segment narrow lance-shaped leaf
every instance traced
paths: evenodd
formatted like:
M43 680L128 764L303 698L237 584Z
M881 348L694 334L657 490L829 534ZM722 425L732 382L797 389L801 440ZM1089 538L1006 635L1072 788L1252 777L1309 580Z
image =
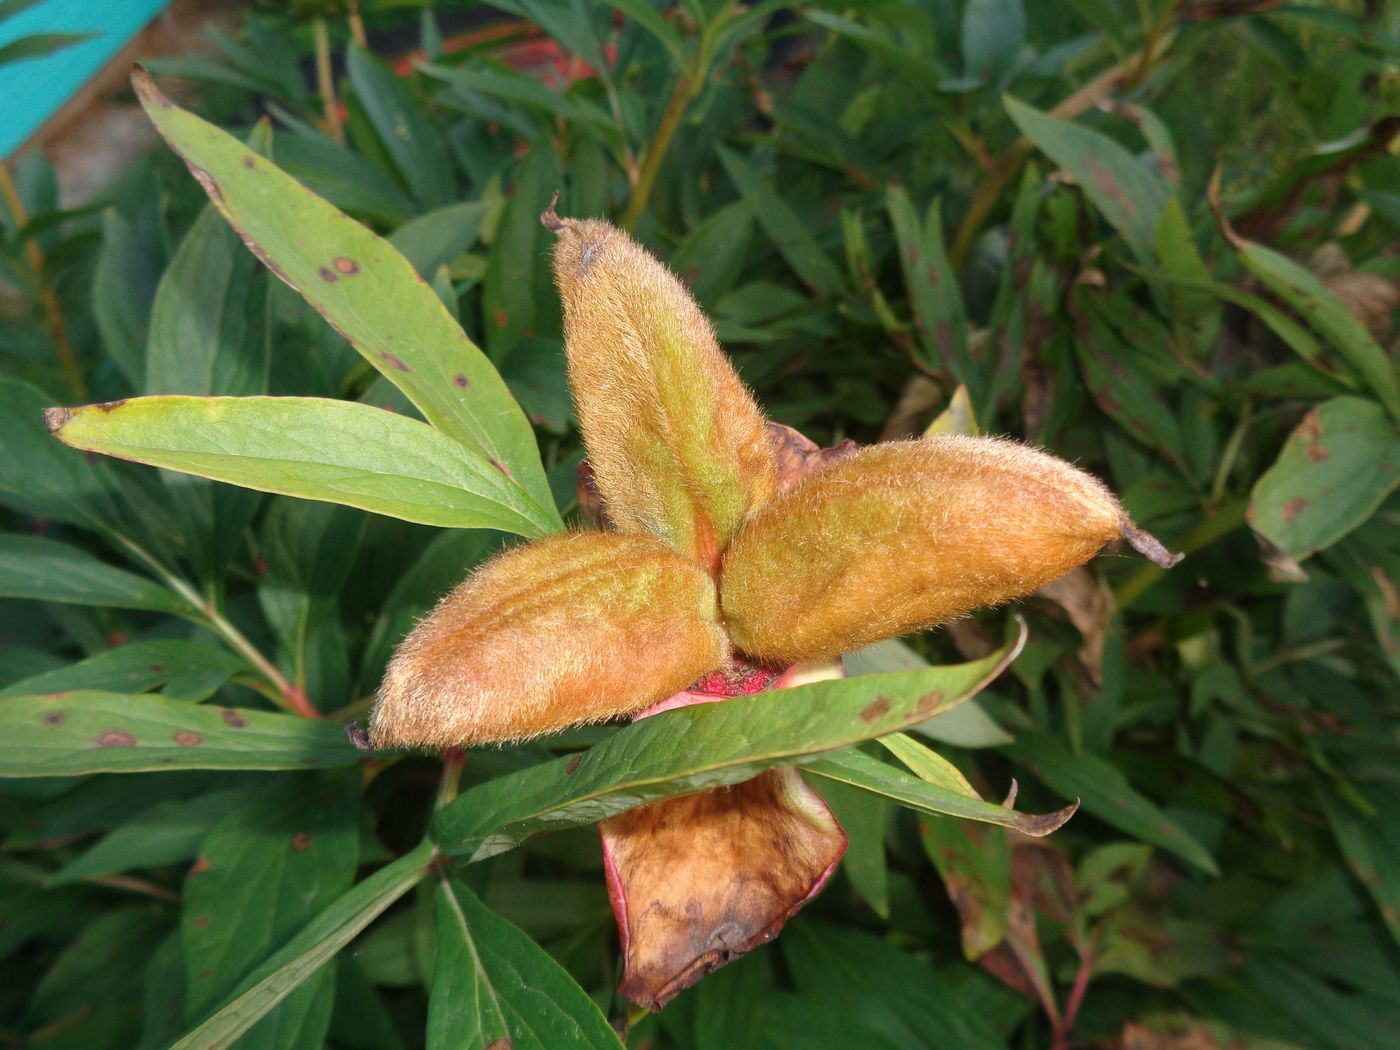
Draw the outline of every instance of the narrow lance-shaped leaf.
M1021 639L988 657L971 663L912 672L820 682L715 704L695 705L648 718L622 730L584 754L543 764L474 788L439 813L433 834L446 853L476 861L509 850L534 833L601 821L644 803L744 781L776 766L805 764L838 749L919 723L977 693L1009 663L1021 645Z
M1008 750L1015 761L1030 768L1047 785L1060 793L1080 796L1086 811L1127 834L1170 851L1202 870L1214 874L1219 873L1215 861L1202 845L1148 799L1135 790L1119 770L1102 758L1089 754L1073 755L1058 738L1024 732Z
M199 769L275 770L342 767L357 764L361 757L348 742L341 727L333 723L252 709L206 707L150 695L138 696L90 691L0 698L0 776L18 777L78 775L102 772L138 772Z
M71 446L265 491L342 504L425 524L466 528L486 527L527 536L541 536L554 530L558 515L529 498L508 476L437 430L418 421L364 404L316 398L228 398L150 397L79 408L47 410L46 419L54 435Z
M442 877L437 886L437 953L429 1005L427 1043L429 1050L455 1050L460 1047L510 1046L515 1050L570 1050L618 1048L623 1046L596 1005L565 970L523 932L488 909L456 878Z
M173 1050L220 1050L233 1044L244 1032L316 972L379 915L426 876L435 854L430 842L424 841L417 848L370 876L334 902L244 979L237 992L209 1017L174 1044Z
M137 574L106 564L82 549L44 538L9 534L0 536L0 597L133 609L189 616L194 612L183 599L155 582Z
M1021 813L1007 807L981 800L975 794L928 782L871 757L858 750L851 749L820 758L806 766L810 772L890 799L908 808L929 813L1009 827L1031 836L1045 836L1061 827L1078 810L1078 802L1052 813L1042 815Z
M366 359L403 390L431 423L485 459L496 461L547 514L553 510L531 426L498 374L403 257L384 240L352 220L229 135L169 102L146 73L138 71L132 83L152 121L205 187L212 201L254 252L281 278L301 293Z
M167 685L166 695L188 700L201 699L210 695L229 678L249 668L242 658L222 648L193 640L153 639L126 643L74 663L25 678L0 689L0 697L39 694L86 689L139 694Z
M1153 260L1155 234L1168 194L1165 185L1126 149L1102 133L1039 111L1008 95L1003 101L1012 120L1031 141L1057 164L1069 172L1096 207L1124 238L1143 264Z
M980 395L981 385L968 352L967 323L961 294L944 246L939 200L935 199L929 207L926 223L922 223L908 194L900 185L891 185L886 193L886 205L895 234L900 263L909 295L915 328L924 358L931 367L950 369L960 382L972 388L975 395Z
M1250 271L1332 343L1365 383L1373 390L1394 420L1400 423L1400 375L1395 364L1366 328L1315 275L1302 266L1267 247L1244 240L1227 228L1227 233Z

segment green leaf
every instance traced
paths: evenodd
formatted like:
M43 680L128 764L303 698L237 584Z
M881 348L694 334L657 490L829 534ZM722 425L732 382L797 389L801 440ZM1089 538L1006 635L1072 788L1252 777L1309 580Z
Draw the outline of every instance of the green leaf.
M204 699L231 677L247 669L246 663L240 658L206 642L158 639L127 643L75 663L21 679L0 690L0 696L32 695L87 689L136 694L167 686L166 695L186 700Z
M1016 762L1029 768L1048 786L1059 793L1080 797L1085 810L1114 827L1142 841L1168 850L1204 871L1217 875L1219 870L1214 860L1201 844L1148 799L1135 790L1121 772L1107 761L1092 754L1072 754L1060 740L1043 734L1021 733L1007 751Z
M475 244L486 216L487 206L484 202L474 201L449 205L421 215L399 227L389 238L389 242L412 264L417 272L426 279L431 279L441 266L451 263Z
M549 504L547 483L530 424L491 365L409 264L382 239L347 217L226 133L168 102L147 75L138 72L132 81L152 122L205 186L214 204L255 253L280 277L302 294L369 362L400 388L434 426L486 459L498 461L543 506Z
M964 10L961 28L961 49L965 73L986 81L1001 76L1011 67L1026 41L1026 16L1021 0L969 0Z
M986 712L981 702L975 697L932 719L912 727L911 732L935 741L969 749L995 747L1010 743L1013 739ZM902 641L891 639L848 652L842 658L847 677L887 672L912 670L929 666L929 662Z
M715 150L741 197L754 201L756 217L773 245L812 293L836 297L845 289L845 279L841 270L819 246L805 220L737 154L720 145Z
M1039 837L1050 834L1065 824L1079 807L1077 801L1057 812L1042 815L1024 814L993 803L986 802L966 792L933 784L895 768L858 750L848 750L820 758L804 766L808 772L889 798L906 807L937 815L950 816L1013 828L1025 834Z
M911 305L914 325L925 361L934 369L947 368L977 396L981 393L980 377L976 375L968 350L967 323L962 296L945 250L939 200L935 199L929 206L926 224L922 223L906 191L899 185L891 185L886 192L886 205L894 231L902 270Z
M804 765L849 745L904 729L960 702L979 691L1007 665L1019 648L1019 641L977 662L904 673L819 682L716 704L696 705L658 715L628 726L585 753L535 766L470 789L437 814L433 835L444 851L469 862L510 850L532 834L601 821L640 804L744 781L778 765Z
M1367 521L1400 483L1400 435L1375 401L1343 396L1325 402L1312 409L1290 435L1274 464L1256 481L1250 498L1249 520L1252 527L1297 561L1328 547Z
M1095 206L1123 237L1144 265L1153 259L1155 234L1169 194L1164 184L1124 147L1101 133L1039 111L1007 95L1004 104L1012 120L1029 139L1058 165L1067 170Z
M356 771L348 774L288 777L230 812L207 833L199 847L199 863L184 881L182 945L186 964L186 1019L196 1019L225 997L250 969L351 888L358 855L358 808L360 777ZM322 1047L334 996L334 975L326 971L285 999L242 1040L241 1046Z
M755 198L747 197L714 212L693 228L672 254L668 264L669 268L687 283L693 295L707 309L713 309L737 282L751 241L756 202Z
M602 0L609 6L625 15L629 20L643 28L662 45L671 59L678 67L683 64L685 57L684 44L680 34L671 22L667 21L649 0Z
M1400 422L1400 379L1395 365L1361 322L1307 269L1267 247L1232 237L1243 262L1265 285L1301 315L1337 349L1361 378L1377 395L1395 421Z
M885 831L890 807L886 799L876 794L835 781L828 781L822 785L820 796L831 810L848 839L847 849L841 860L841 867L855 890L881 918L890 919L889 874L885 848Z
M1324 793L1323 808L1338 844L1353 874L1374 900L1385 925L1394 939L1400 943L1400 827L1394 818L1400 805L1400 791L1391 785L1373 784L1364 789L1367 799L1375 808L1375 815L1365 818L1345 802Z
M0 538L0 597L18 598L74 604L114 607L189 616L194 611L177 595L145 577L105 564L85 551L54 540L4 533Z
M952 902L958 910L964 958L975 961L1002 942L1007 932L1011 889L1011 852L1008 836L1000 832L989 833L985 830L957 820L937 819L920 822L920 837L925 853L935 866Z
M237 992L216 1012L174 1044L173 1050L220 1050L231 1045L244 1032L315 973L379 915L426 876L435 854L430 842L424 841L417 848L365 879L323 911L284 946L243 980Z
M896 733L880 738L879 743L894 756L911 772L920 779L935 786L972 798L980 798L967 779L957 767L937 753L903 733Z
M32 1022L53 1022L61 1018L80 1018L106 1002L140 994L140 978L146 963L167 926L165 917L149 906L114 907L85 925L77 938L67 945L39 982L28 1004L27 1017Z
M95 876L115 874L139 868L169 865L193 859L211 827L243 801L245 792L236 789L210 792L191 799L172 799L147 808L116 824L102 839L59 869L50 879L49 886L59 886Z
M0 698L0 776L24 777L77 775L101 772L130 772L205 769L267 770L353 766L361 760L338 724L251 709L205 707L148 695L139 696L91 691Z
M844 1037L836 1046L900 1047L906 1050L933 1050L956 1047L960 1050L1003 1050L1009 1044L994 1031L988 1018L964 1007L944 973L887 940L862 931L811 921L792 923L780 940L793 984L803 996L803 1006L813 1014L831 1013ZM812 1034L819 1038L826 1025L816 1025ZM815 1045L805 1040L792 1045Z
M1101 409L1131 435L1184 470L1185 449L1180 420L1162 398L1162 388L1143 367L1141 352L1122 340L1094 302L1080 297L1088 312L1075 343L1088 388Z
M451 156L437 131L399 78L379 60L359 47L352 47L347 51L346 68L357 98L400 177L423 208L428 209L440 207L452 201L456 193Z
M27 35L0 45L0 65L48 56L94 38L100 34L87 32L43 32Z
M268 351L259 329L262 320L264 285L258 260L247 253L214 207L204 207L159 280L151 310L143 392L151 394L228 395L262 392L267 383Z
M459 1047L499 1045L521 1050L570 1050L574 1048L619 1048L623 1045L594 1002L558 964L526 934L485 907L460 880L444 876L437 887L437 956L430 997L426 1040L429 1050L455 1050Z
M158 211L153 200L134 222L129 222L114 209L104 211L102 241L93 278L93 317L101 334L103 346L124 374L133 389L143 389L146 372L145 358L151 309L165 261Z
M543 139L514 170L509 199L505 206L491 244L492 250L482 282L482 323L486 329L485 342L492 359L501 365L530 332L558 331L558 325L546 326L542 320L549 312L558 313L558 297L546 275L554 237L540 224L539 215L549 204L552 193L560 187L561 175L553 149Z
M341 504L425 524L467 528L485 527L536 538L561 527L553 505L538 505L524 489L495 466L424 423L364 404L314 398L224 398L148 397L102 405L52 410L48 420L55 436L72 446L264 491Z
M115 490L106 463L64 447L49 436L43 423L43 412L53 399L31 385L0 377L0 498L8 505L37 516L100 531L117 518Z

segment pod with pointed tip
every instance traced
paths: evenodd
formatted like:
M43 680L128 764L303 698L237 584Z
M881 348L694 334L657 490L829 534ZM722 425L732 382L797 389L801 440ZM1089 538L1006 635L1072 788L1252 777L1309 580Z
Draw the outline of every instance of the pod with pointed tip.
M702 567L649 536L583 532L554 536L507 551L476 571L446 597L405 639L390 662L371 717L370 740L375 748L445 748L520 740L572 726L632 714L677 691L726 662L729 643L719 622L714 582Z
M735 648L754 659L777 664L831 657L869 643L947 622L973 610L1025 595L1088 561L1112 540L1124 536L1150 556L1169 557L1157 542L1134 528L1112 494L1096 479L1059 459L1011 441L953 435L869 446L838 460L768 504L747 521L726 554L721 579L722 611Z
M775 469L760 410L717 343L709 323L682 284L652 255L606 221L560 219L550 208L541 220L558 235L553 266L564 309L564 328L570 382L596 484L612 524L622 531L644 531L662 538L680 552L716 569L722 551L746 514L770 498L775 488Z

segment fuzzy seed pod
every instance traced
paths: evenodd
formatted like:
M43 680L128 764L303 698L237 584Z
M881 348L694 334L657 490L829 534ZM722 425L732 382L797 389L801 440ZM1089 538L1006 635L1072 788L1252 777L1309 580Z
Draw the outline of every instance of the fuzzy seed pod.
M569 377L596 484L611 522L618 530L658 535L679 551L717 570L720 554L746 514L772 497L776 474L761 411L719 347L707 319L681 283L648 252L606 221L559 219L550 208L541 220L558 235L553 266L563 305Z
M730 646L720 624L714 584L703 568L648 536L585 532L555 536L512 549L479 568L454 590L405 638L390 663L371 718L370 739L375 748L419 747L436 749L520 740L572 726L631 714L681 689L725 662Z
M721 580L722 612L736 648L754 660L779 664L832 657L865 644L943 623L976 609L1024 595L1087 562L1107 543L1123 535L1150 556L1168 557L1155 541L1134 529L1115 498L1099 481L1056 458L1008 440L945 435L866 447L832 463L762 509L747 522L726 555Z

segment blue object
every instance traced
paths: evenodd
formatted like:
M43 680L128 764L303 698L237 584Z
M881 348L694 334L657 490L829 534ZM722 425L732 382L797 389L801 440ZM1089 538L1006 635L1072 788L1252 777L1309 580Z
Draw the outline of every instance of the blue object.
M122 49L149 22L169 4L169 0L46 0L5 19L7 4L0 0L0 46L37 33L61 32L98 34L90 39L49 55L0 65L0 157L8 158Z

